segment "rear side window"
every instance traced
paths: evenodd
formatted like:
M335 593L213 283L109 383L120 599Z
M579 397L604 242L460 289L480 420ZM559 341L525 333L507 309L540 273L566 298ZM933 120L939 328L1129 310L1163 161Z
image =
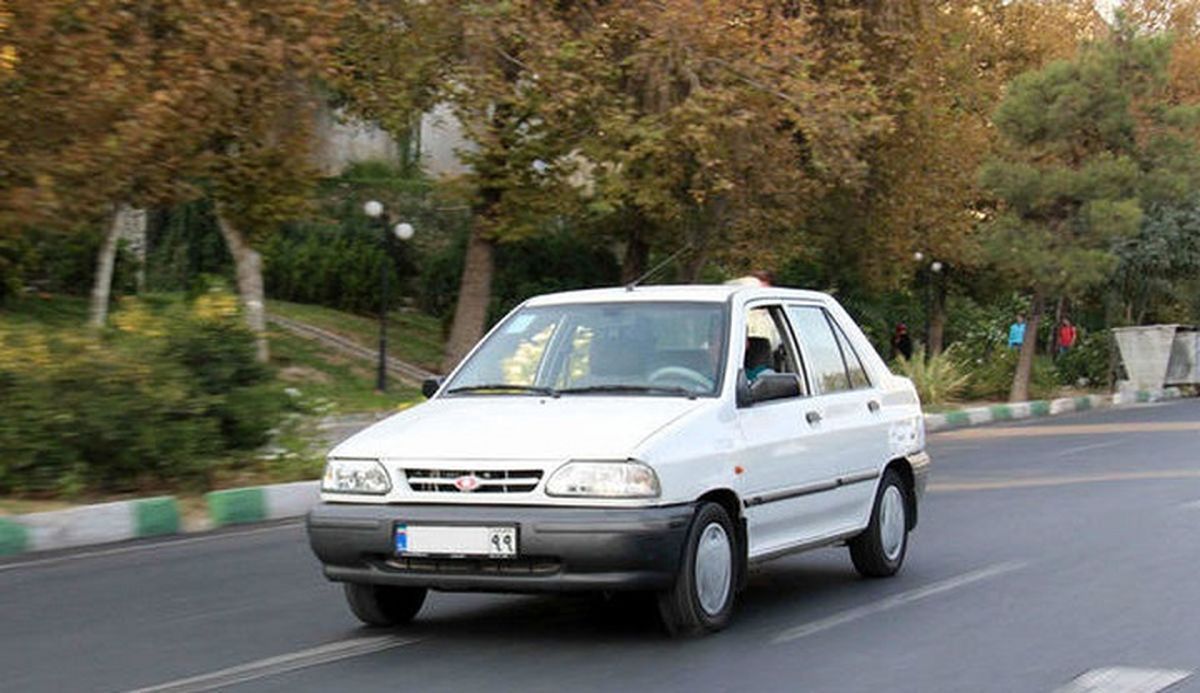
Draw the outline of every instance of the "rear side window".
M803 345L808 361L808 367L816 388L823 393L833 393L852 389L851 380L848 374L837 338L823 308L811 306L788 306L787 311L797 339Z
M846 364L851 386L855 389L870 387L870 382L861 360L852 346L840 325L828 315L835 328L835 333Z

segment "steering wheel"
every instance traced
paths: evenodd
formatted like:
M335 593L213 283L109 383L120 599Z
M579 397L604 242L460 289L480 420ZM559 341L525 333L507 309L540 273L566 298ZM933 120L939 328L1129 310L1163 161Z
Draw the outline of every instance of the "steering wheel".
M651 384L664 384L657 382L661 380L680 382L681 381L689 385L698 386L704 390L711 390L714 384L712 380L692 369L680 366L666 366L649 373L648 380Z

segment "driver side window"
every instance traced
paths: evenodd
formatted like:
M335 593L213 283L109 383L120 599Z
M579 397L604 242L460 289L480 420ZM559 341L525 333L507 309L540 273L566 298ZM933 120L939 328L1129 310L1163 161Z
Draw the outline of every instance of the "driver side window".
M762 306L749 309L746 318L746 334L743 361L743 366L747 379L752 382L763 374L774 373L789 373L802 376L791 345L784 337L785 333L782 308L778 306Z

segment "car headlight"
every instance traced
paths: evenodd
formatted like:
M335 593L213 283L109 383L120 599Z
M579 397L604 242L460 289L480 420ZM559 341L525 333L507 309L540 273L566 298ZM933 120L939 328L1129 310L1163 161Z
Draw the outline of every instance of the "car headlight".
M551 496L595 497L606 498L657 498L661 492L658 478L654 471L644 464L632 461L617 461L613 462L570 462L557 469L546 484L545 492Z
M326 464L321 491L335 493L384 495L391 490L391 483L388 475L382 464L373 460L329 459Z

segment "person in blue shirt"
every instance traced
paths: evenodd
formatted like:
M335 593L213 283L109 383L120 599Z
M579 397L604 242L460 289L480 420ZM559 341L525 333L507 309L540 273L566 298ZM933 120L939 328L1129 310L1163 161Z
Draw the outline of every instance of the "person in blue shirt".
M1009 348L1014 349L1019 349L1023 344L1025 336L1026 326L1024 314L1018 314L1014 323L1009 327L1008 344Z
M761 374L776 373L771 367L772 359L772 352L770 340L760 337L749 337L747 340L746 353L744 361L746 376L750 382L754 382Z

